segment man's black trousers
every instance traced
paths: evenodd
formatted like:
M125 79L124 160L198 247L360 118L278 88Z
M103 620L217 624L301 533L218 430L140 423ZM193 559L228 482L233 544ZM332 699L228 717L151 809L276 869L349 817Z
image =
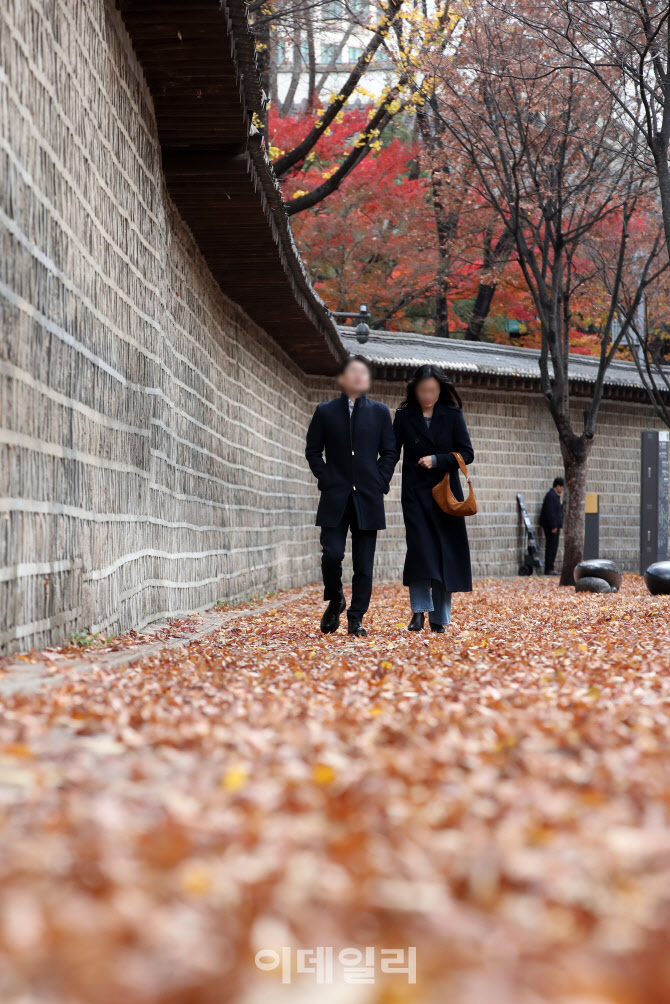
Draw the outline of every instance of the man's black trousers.
M345 552L347 533L351 529L353 571L351 604L347 612L349 617L361 619L368 610L372 588L374 558L376 545L376 530L367 531L359 529L353 498L350 494L343 516L335 527L322 527L320 538L322 549L322 559L321 563L324 588L324 599L328 601L343 597L342 578L342 564Z
M545 532L545 574L553 571L557 553L559 541L560 531L552 532L552 529L546 529Z

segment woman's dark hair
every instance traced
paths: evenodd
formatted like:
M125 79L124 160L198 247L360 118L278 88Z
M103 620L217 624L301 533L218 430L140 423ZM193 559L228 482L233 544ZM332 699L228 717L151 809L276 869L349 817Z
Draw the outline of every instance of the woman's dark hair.
M400 409L410 406L418 406L416 391L417 385L424 380L434 378L440 385L439 401L447 405L462 407L462 401L453 384L448 380L443 372L438 366L431 364L426 364L417 368L407 385L406 397L400 405Z

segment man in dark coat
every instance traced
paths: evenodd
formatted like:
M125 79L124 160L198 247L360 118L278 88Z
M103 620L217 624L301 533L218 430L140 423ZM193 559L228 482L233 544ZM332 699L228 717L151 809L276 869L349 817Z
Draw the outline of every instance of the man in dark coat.
M545 494L540 515L539 524L545 535L545 566L544 571L545 575L558 575L554 568L558 548L560 531L563 525L563 509L561 498L564 487L564 478L558 477L554 479L552 488Z
M342 587L342 567L348 530L351 530L353 571L351 604L347 612L349 633L360 636L367 634L361 623L370 603L377 530L385 528L384 495L388 492L395 465L395 439L389 410L386 405L366 398L371 382L370 366L362 356L355 356L345 360L338 379L342 393L337 399L317 405L307 433L305 455L321 493L315 524L321 527L322 567L324 598L329 603L320 622L323 633L336 632L346 605Z

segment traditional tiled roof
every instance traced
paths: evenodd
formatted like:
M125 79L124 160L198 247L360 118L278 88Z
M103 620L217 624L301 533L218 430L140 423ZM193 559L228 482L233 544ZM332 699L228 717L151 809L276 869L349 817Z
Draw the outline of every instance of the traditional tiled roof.
M361 345L356 339L353 328L341 326L340 333L345 347L350 354L359 353L373 363L379 376L403 377L420 364L433 363L452 374L493 377L539 381L539 350L534 349L403 332L371 331L369 340ZM629 388L644 391L644 385L634 361L614 360L608 368L605 382L608 387ZM597 375L598 357L571 353L569 364L570 380L585 384L594 384Z

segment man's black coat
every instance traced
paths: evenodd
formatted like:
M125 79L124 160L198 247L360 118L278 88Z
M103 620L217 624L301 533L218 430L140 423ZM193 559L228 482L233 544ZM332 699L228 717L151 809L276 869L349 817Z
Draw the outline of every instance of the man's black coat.
M563 509L561 498L553 487L546 494L542 506L539 520L539 524L545 531L562 528L563 524Z
M308 428L305 455L312 472L317 479L321 495L316 518L316 526L335 527L342 518L349 496L353 498L360 530L385 529L384 496L388 491L396 460L396 448L390 413L386 405L363 396L356 400L351 418L349 412L349 399L343 394L338 398L318 405Z

